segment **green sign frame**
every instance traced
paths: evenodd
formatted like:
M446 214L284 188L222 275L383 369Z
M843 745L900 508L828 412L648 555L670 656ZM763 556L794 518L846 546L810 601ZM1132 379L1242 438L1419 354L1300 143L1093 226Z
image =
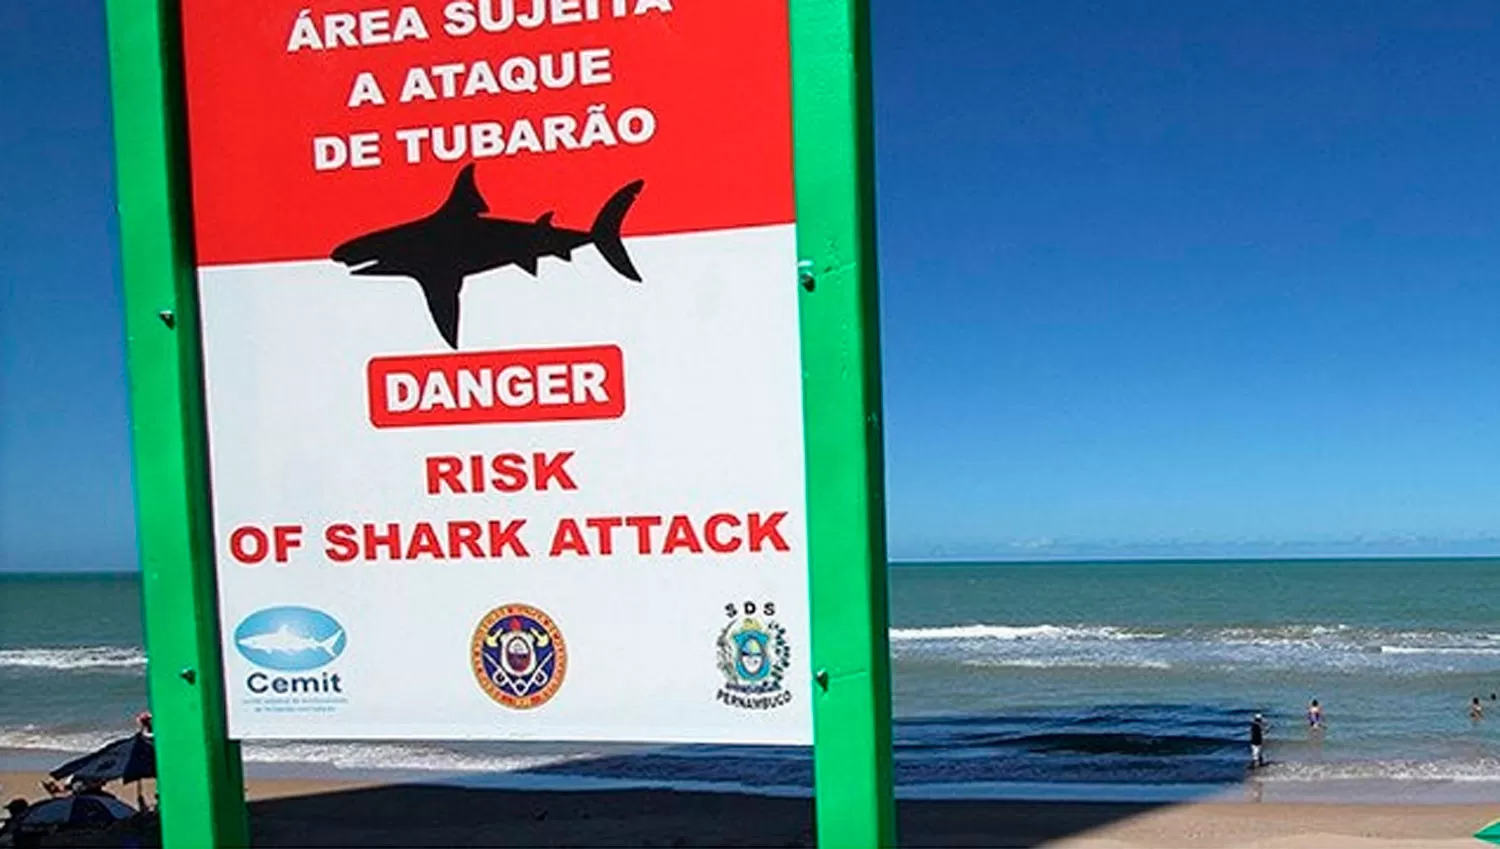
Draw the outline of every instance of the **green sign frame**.
M894 846L896 838L893 784L875 228L868 0L790 0L798 239L801 268L799 287L811 603L817 832L820 846ZM248 846L249 838L239 746L227 738L216 597L180 36L181 0L106 0L117 171L117 186L139 545L164 842L167 847Z

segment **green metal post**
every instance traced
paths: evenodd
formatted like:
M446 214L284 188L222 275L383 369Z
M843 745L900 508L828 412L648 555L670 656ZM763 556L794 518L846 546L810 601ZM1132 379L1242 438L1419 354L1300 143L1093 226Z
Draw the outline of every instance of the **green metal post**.
M819 846L894 846L896 834L891 755L891 721L873 169L873 139L867 0L791 0L798 236L802 270L800 297L813 641L816 806Z
M182 89L178 5L170 0L106 0L108 26L136 498L151 702L154 715L163 836L166 847L247 846L248 835L238 746L227 740L215 599L212 534L205 443L197 303L192 248Z

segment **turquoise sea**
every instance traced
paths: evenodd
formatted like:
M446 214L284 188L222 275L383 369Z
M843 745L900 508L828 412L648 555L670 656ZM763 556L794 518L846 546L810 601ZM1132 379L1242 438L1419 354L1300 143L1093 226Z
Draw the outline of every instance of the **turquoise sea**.
M1165 794L1194 795L1245 785L1248 719L1260 710L1272 721L1268 750L1274 764L1255 775L1255 790L1293 798L1358 797L1500 799L1500 673L1500 560L1270 561L899 565L890 569L898 779L906 795L1136 797ZM61 751L80 751L131 728L131 718L146 702L136 579L132 576L56 578L0 576L0 770L41 765ZM253 770L388 770L539 786L692 786L804 793L811 778L805 749L410 743L348 744L251 745L245 754ZM1328 728L1310 735L1302 711L1312 697L1323 702ZM1477 694L1492 716L1473 723L1466 705Z

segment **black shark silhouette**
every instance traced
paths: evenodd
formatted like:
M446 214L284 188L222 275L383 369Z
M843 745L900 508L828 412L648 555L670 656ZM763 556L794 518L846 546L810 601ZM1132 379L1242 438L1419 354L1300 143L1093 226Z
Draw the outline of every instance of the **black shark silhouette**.
M571 261L572 250L592 243L613 269L631 281L642 281L620 238L622 222L643 187L644 180L636 180L615 193L603 206L589 231L555 228L550 210L532 222L482 217L489 209L475 182L473 162L460 171L448 198L438 210L426 217L353 238L334 249L330 258L349 267L354 276L409 276L421 286L432 318L444 340L455 350L458 346L460 291L467 276L513 264L536 276L540 257L551 256Z

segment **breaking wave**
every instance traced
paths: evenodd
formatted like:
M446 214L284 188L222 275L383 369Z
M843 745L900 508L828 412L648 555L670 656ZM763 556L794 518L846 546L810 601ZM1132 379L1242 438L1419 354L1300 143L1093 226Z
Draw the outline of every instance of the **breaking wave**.
M0 728L0 749L53 751L73 753L89 752L130 733L99 729L73 732L46 729L33 724L12 728Z
M1108 626L1061 626L1048 624L1025 626L973 624L967 625L921 628L897 628L890 631L891 642L908 642L986 640L999 641L1092 639L1099 640L1155 639L1163 635L1150 632L1140 632Z
M86 647L52 647L9 649L0 649L0 669L9 668L68 671L87 670L111 670L143 672L146 665L146 655L143 649L132 647L102 646Z
M597 756L590 752L550 753L476 752L457 751L440 743L400 743L274 742L244 744L245 762L290 765L318 765L350 770L398 770L467 773L502 773L551 767ZM76 753L89 752L132 732L127 728L68 731L28 725L0 729L0 750Z
M1427 654L1485 655L1500 655L1500 648L1494 648L1477 646L1471 647L1437 647L1387 646L1383 645L1378 648L1381 653L1390 654L1410 654L1414 655Z
M1270 781L1361 781L1382 780L1405 781L1440 781L1466 783L1500 783L1500 761L1492 758L1469 760L1405 760L1326 762L1295 762L1274 764L1258 777Z
M244 757L247 762L270 764L317 764L348 770L399 770L474 773L505 773L549 767L597 757L592 753L553 754L475 753L456 751L437 744L335 743L251 743L244 746Z
M1293 624L1259 627L1245 626L1146 628L1123 625L971 623L919 628L897 628L890 633L896 659L925 663L953 662L963 667L1041 669L1232 670L1248 668L1357 671L1362 670L1397 675L1448 673L1490 673L1500 658L1500 634L1484 631L1405 630L1330 624Z
M1277 647L1303 645L1397 654L1455 652L1500 654L1500 633L1390 630L1342 625L1286 625L1267 627L1235 627L1163 629L1147 629L1109 625L1014 625L977 623L934 627L891 629L890 639L895 644L1015 642L1126 642L1165 641L1246 646Z
M963 661L964 666L984 668L1078 669L1127 668L1165 670L1173 667L1168 661L1124 658L1111 661L1102 659L1095 660L1057 657L1047 658L982 658Z

